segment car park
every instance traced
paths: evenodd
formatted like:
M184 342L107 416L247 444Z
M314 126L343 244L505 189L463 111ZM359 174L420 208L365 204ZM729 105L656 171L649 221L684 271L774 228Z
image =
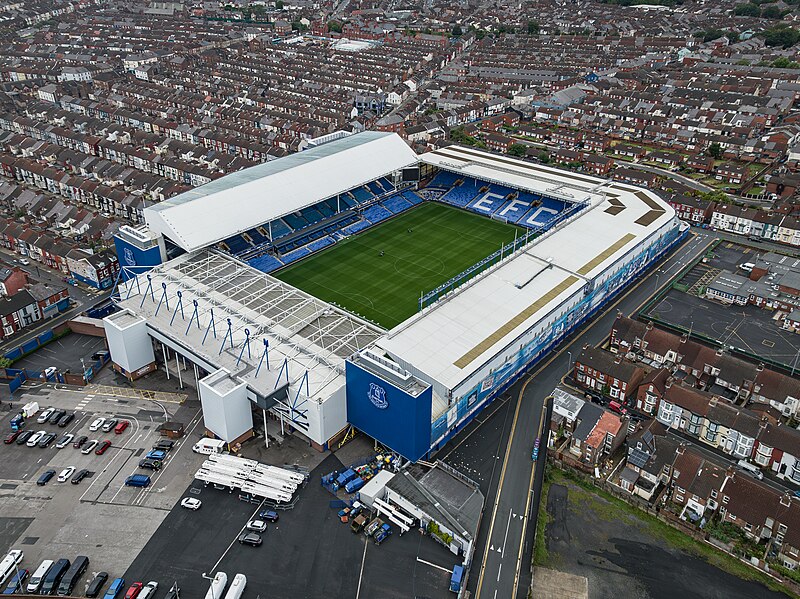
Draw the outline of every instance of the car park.
M158 583L155 581L149 581L142 589L137 599L154 599L156 592L158 588Z
M115 435L116 434L120 434L124 432L130 424L128 420L121 420L114 428Z
M91 424L89 428L90 431L94 432L99 430L103 425L104 424L106 419L102 417L99 417L94 420Z
M42 424L48 421L50 417L55 410L56 409L52 407L47 407L37 418L37 423Z
M180 505L185 508L193 510L201 509L199 508L203 505L201 501L195 498L190 498L188 497L181 500Z
M16 444L21 445L26 444L29 439L34 435L34 431L22 431L16 439Z
M61 449L65 447L71 443L74 438L74 435L70 433L66 433L56 444L56 448Z
M116 419L110 418L105 421L100 429L104 432L109 432L118 424L118 420Z
M259 519L273 523L278 521L279 517L276 511L266 509L260 511L258 515Z
M163 461L166 456L166 452L162 450L152 450L147 453L145 457L151 459L159 460Z
M99 595L100 591L108 579L109 576L107 572L101 571L96 574L89 584L86 591L86 598L95 598Z
M96 456L97 455L103 455L111 445L112 444L110 440L105 440L99 445L95 451Z
M261 536L257 533L253 532L245 532L240 534L238 538L239 543L253 546L257 546L261 545L263 541Z
M66 410L61 409L57 409L53 411L53 412L47 422L52 425L57 425L62 417L66 416Z
M142 582L134 582L128 589L123 599L136 599L141 591L143 587Z
M23 568L17 570L14 575L10 578L8 584L1 594L8 595L16 594L22 589L25 582L30 574L29 570Z
M261 520L251 520L246 526L247 531L264 532L267 528L267 523Z
M78 484L85 478L89 475L89 471L87 469L83 469L79 471L72 477L71 482L73 484Z
M114 579L105 594L103 599L117 599L124 588L125 582L123 578Z
M39 431L31 435L25 444L29 447L35 447L41 439L43 437L47 434L47 431Z
M49 446L57 437L56 433L49 432L42 436L37 445L41 448L45 448Z
M70 424L75 418L75 412L65 414L59 419L58 424L59 427L64 428Z
M53 564L53 560L45 559L47 560L42 561L31 577L27 585L26 590L29 593L37 593L39 590L46 574L49 569Z
M88 437L84 435L77 437L73 444L73 447L77 449L81 448L88 440Z
M71 466L62 470L58 477L58 482L63 483L70 479L74 472L75 472L76 468Z
M163 464L160 460L156 460L144 458L139 461L139 467L154 470L159 470Z
M51 479L55 476L56 472L55 470L49 469L42 474L37 481L37 485L42 486L46 485Z
M97 440L92 440L85 444L81 450L81 454L87 455L93 451L96 446L97 446L98 442Z
M14 442L17 438L20 435L21 431L13 431L13 432L7 435L4 439L4 443L6 444L10 444Z

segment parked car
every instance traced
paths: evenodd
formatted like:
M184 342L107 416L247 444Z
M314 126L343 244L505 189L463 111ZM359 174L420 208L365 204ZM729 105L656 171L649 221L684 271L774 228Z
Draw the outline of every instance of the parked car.
M175 582L163 599L179 599L180 588L178 586Z
M245 532L240 534L238 538L239 543L253 546L257 546L261 545L263 541L261 535L257 533L253 532Z
M143 587L142 582L134 582L128 589L123 599L136 599L141 591Z
M89 428L90 431L94 432L98 430L102 427L106 420L105 418L101 417L94 419Z
M266 509L260 511L258 515L260 519L265 521L272 522L277 522L279 518L278 513L275 511Z
M21 591L25 582L30 574L29 570L20 567L9 580L5 590L1 593L4 595L11 595L16 594Z
M77 449L81 448L88 440L88 437L84 435L77 437L73 444L73 447Z
M103 424L101 428L103 432L110 432L117 425L119 421L117 419L111 418L106 420Z
M58 421L58 427L64 428L70 424L75 418L75 412L71 413L68 413L62 416Z
M48 469L42 474L37 481L37 485L44 486L48 482L56 475L56 471L52 469Z
M110 355L108 351L106 350L101 350L96 352L92 355L92 359L95 360L99 360L104 359Z
M163 461L166 456L166 452L161 450L152 450L147 453L145 457L150 459L154 459Z
M59 449L63 448L70 444L74 438L74 435L70 433L66 433L56 444L56 447Z
M121 420L114 428L115 435L116 434L120 434L124 432L130 424L128 420Z
M202 502L196 498L192 498L186 497L180 503L181 506L188 509L195 510L200 509Z
M57 425L62 417L66 415L66 410L60 409L55 409L48 420L48 423L52 425Z
M108 572L98 572L89 584L87 588L86 595L87 598L95 598L98 596L101 589L108 579Z
M175 442L171 440L160 440L151 447L155 450L160 450L168 452L174 447Z
M78 484L85 478L89 475L89 471L87 469L83 469L79 471L72 477L71 482L73 484Z
M24 431L20 432L16 439L16 444L21 445L26 444L29 439L34 435L34 431L27 430L29 431Z
M29 594L38 592L43 582L45 576L54 562L51 560L45 559L41 563L34 572L27 585L26 589Z
M246 526L247 531L264 532L267 528L267 523L261 520L251 520Z
M49 446L57 437L56 433L49 432L42 436L37 445L41 448L45 448Z
M159 460L155 460L144 458L139 461L139 467L154 470L159 470L163 463Z
M158 583L155 581L149 581L142 589L137 599L154 599L156 592L158 588Z
M103 455L111 445L112 444L110 440L105 440L99 445L95 451L96 456L97 455Z
M47 407L37 418L37 423L42 424L48 421L50 417L55 410L56 409L52 407Z
M113 581L104 595L103 599L117 599L124 588L125 582L123 578L118 578Z
M57 482L63 483L67 481L72 476L76 469L76 468L71 466L62 470L58 477Z
M98 442L97 440L92 440L87 443L84 446L81 450L81 453L87 455L93 451L96 446L97 446Z
M18 431L14 431L7 435L4 439L4 443L6 444L10 444L14 442L21 433L22 431L16 430Z
M32 434L28 440L27 439L26 445L29 447L35 447L41 439L43 437L47 434L47 431L39 431Z

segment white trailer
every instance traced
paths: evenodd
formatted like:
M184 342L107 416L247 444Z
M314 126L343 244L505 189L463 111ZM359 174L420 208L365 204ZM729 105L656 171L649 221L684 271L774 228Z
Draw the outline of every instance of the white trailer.
M193 452L203 454L210 455L222 452L225 445L224 441L216 439L202 438L193 446Z
M248 478L250 481L270 487L279 490L284 491L290 494L296 492L297 486L282 480L273 478L259 473L253 473Z
M305 479L305 476L299 473L275 466L263 464L258 464L255 469L256 471L265 473L275 478L279 478L298 485L303 483Z
M237 573L234 578L224 598L225 599L240 599L247 583L247 580L244 574Z
M257 496L281 502L289 502L291 499L291 494L248 481L247 481L241 485L242 491L250 493Z
M227 584L227 573L219 571L214 577L209 589L205 596L205 599L219 599L223 596L223 592Z
M251 470L260 464L256 461L229 454L213 454L209 456L208 460L211 461L228 464L235 467Z

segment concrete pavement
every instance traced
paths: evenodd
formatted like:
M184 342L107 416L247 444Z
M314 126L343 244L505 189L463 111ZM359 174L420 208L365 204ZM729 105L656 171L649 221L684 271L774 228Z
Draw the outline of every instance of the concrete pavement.
M507 409L503 406L497 409L466 433L444 457L446 461L457 464L473 460L493 469L485 488L487 495L487 510L482 523L468 587L477 598L526 597L530 583L530 561L532 532L535 528L535 515L538 511L538 491L533 483L537 468L543 474L545 461L531 462L531 451L542 417L544 402L585 343L596 344L606 337L618 309L626 313L634 312L661 286L704 251L715 238L707 231L697 231L677 250L657 268L652 270L587 327L579 331L556 351L525 380L524 384L513 386ZM501 443L506 441L501 452L497 450L498 436ZM487 459L503 462L489 466Z

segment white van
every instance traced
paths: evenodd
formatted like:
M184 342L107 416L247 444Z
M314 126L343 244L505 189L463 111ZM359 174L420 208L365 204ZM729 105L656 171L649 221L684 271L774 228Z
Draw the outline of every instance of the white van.
M227 584L227 574L221 571L216 573L210 585L210 587L204 599L215 599L219 597L223 597L223 592Z
M226 443L222 440L206 438L202 438L192 448L195 453L210 455L216 453L221 453L223 450Z
M760 480L763 479L763 472L755 465L743 459L738 461L738 465L741 470L745 471L749 474Z
M10 551L0 562L0 586L5 584L12 574L16 573L17 565L23 560L23 551L14 549Z
M224 598L225 599L240 599L247 584L247 580L244 574L237 573L234 578Z
M22 410L22 414L24 418L28 419L34 416L39 410L39 405L36 401L32 401L23 406Z
M46 573L53 564L53 560L44 560L35 571L29 581L26 588L28 593L38 593Z

